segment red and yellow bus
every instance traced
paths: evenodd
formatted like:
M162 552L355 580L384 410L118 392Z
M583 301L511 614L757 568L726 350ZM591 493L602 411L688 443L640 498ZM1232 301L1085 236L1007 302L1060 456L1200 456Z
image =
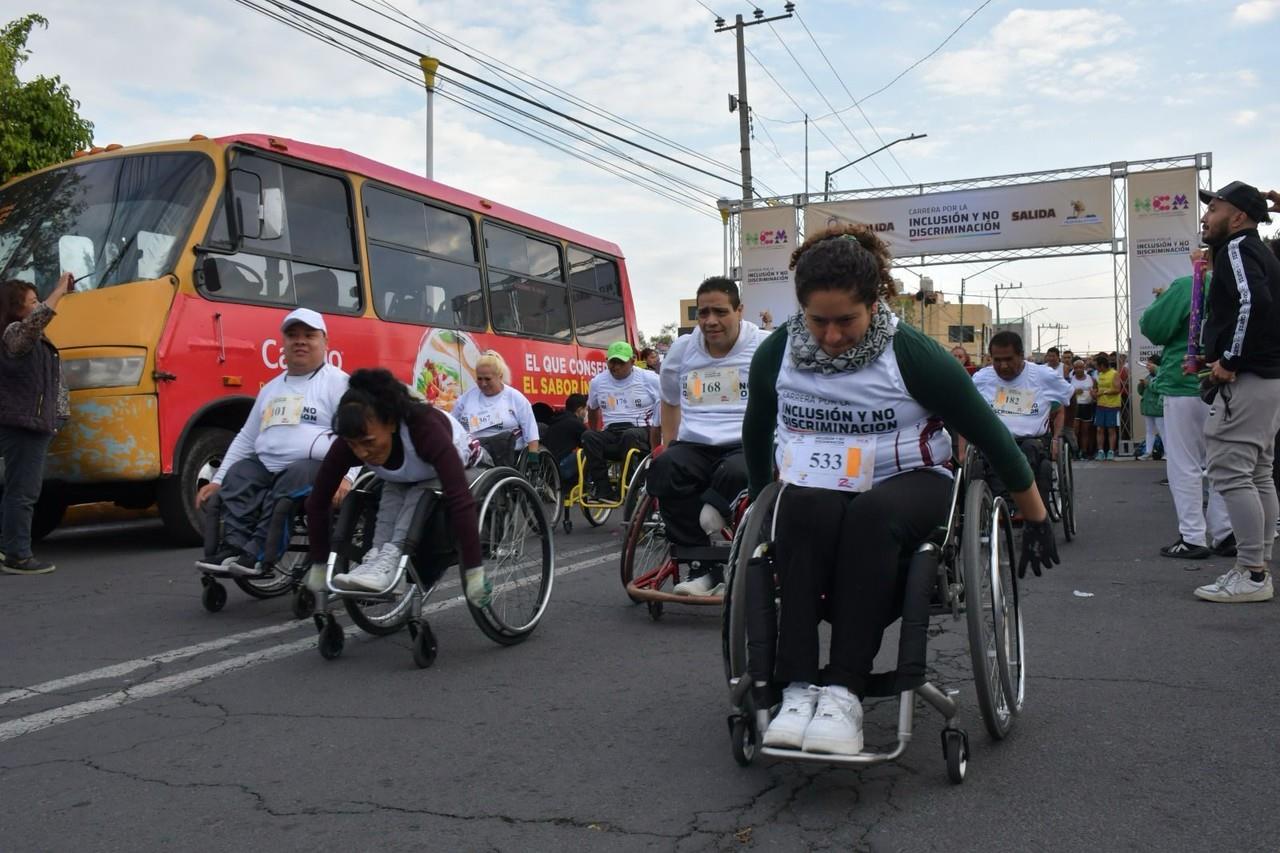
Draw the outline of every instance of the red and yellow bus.
M299 305L325 314L332 362L349 372L362 366L387 366L444 409L474 383L474 362L485 348L500 351L512 369L511 383L532 399L558 406L604 367L604 348L615 339L638 339L625 261L617 245L339 149L262 135L242 135L99 149L0 186L0 277L30 280L44 296L64 270L85 277L59 306L48 335L60 347L73 417L52 443L35 527L40 535L55 527L68 504L109 500L128 506L157 505L175 538L192 542L200 526L192 502L246 417L257 389L284 367L280 319Z

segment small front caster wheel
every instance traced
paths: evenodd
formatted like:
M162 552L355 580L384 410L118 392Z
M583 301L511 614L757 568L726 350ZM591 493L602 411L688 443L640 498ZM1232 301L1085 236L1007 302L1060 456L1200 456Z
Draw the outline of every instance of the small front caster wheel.
M662 618L663 612L663 603L659 601L649 601L647 604L648 614L653 621L658 621Z
M942 732L942 742L948 777L953 784L959 784L963 782L966 774L969 749L967 734L963 731L958 729L947 729Z
M221 584L215 581L210 580L204 587L201 598L203 607L209 612L214 613L218 612L222 610L227 600L227 592L225 587Z
M734 759L741 767L747 767L752 763L757 753L758 743L757 733L753 722L748 715L742 714L733 718L730 726L731 744Z
M319 637L319 649L321 656L327 660L337 659L342 653L345 642L345 634L340 625L330 617L325 626L321 631Z
M572 533L573 527L573 522L567 516L563 521L563 528L565 533L568 534Z
M316 606L316 596L311 590L304 587L299 587L295 592L292 605L292 611L295 618L299 620L305 620L314 614Z
M434 664L438 651L437 641L431 628L426 620L411 623L411 632L414 636L413 645L413 656L415 664L420 668L428 668Z

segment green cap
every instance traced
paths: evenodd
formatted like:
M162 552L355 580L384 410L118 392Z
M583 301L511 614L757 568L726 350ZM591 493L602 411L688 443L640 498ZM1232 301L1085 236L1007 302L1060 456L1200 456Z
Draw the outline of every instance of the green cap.
M634 356L634 351L630 344L625 341L617 341L609 345L607 352L607 360L612 361L612 360L631 361Z

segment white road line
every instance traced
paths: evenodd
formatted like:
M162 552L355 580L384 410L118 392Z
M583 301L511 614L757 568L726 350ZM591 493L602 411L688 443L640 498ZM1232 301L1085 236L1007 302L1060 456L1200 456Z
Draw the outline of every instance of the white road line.
M95 681L119 678L142 669L161 664L169 663L245 642L288 632L310 624L309 620L305 622L285 622L139 658L13 690L0 693L0 705L62 691ZM594 546L557 554L557 558L567 558L599 551ZM460 581L454 580L437 585L438 590L460 586Z
M138 701L178 691L217 677L296 654L317 645L313 636L257 651L85 700L0 723L0 743L97 713L120 708ZM615 551L557 568L554 575L560 577L617 559L619 554ZM457 607L465 601L462 595L427 606L424 612L429 614ZM361 632L352 625L345 630L346 635L353 636ZM297 627L297 623L290 623L285 629Z

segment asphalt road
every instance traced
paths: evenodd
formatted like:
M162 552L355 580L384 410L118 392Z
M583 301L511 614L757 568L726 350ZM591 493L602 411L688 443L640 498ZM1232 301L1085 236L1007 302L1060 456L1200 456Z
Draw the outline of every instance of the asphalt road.
M1062 548L1065 564L1023 585L1029 672L1026 707L1009 739L994 744L981 726L966 661L963 624L944 621L930 651L938 681L958 690L973 749L965 785L946 781L935 712L918 702L915 739L900 763L859 771L761 761L743 770L730 757L716 612L669 606L661 623L627 601L617 580L617 528L558 535L560 575L547 616L528 643L501 649L482 636L463 607L449 606L433 616L441 656L428 671L414 667L407 636L351 639L337 662L320 658L310 623L291 622L287 599L253 602L234 589L223 613L203 612L191 551L168 548L153 521L60 531L40 551L60 565L50 576L0 579L0 850L62 850L682 850L1277 850L1275 709L1280 699L1276 603L1230 606L1197 602L1190 591L1225 570L1228 561L1180 562L1157 557L1156 548L1177 536L1158 464L1114 463L1077 470L1082 538ZM897 706L883 702L868 709L869 742L891 740Z

